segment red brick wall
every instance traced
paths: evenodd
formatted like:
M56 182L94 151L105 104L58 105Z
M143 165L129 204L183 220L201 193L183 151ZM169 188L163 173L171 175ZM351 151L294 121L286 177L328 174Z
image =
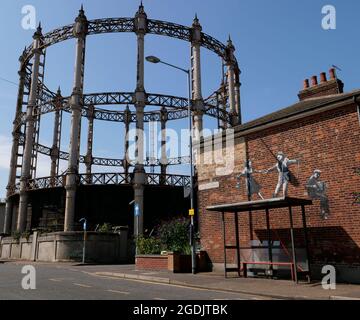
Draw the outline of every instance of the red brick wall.
M137 256L136 259L136 268L138 269L151 270L168 270L168 255L162 256L155 255L153 256L148 255L150 256Z
M354 205L352 194L360 189L360 177L355 174L353 168L360 166L360 126L355 105L351 105L267 129L246 136L247 154L252 161L254 169L267 169L276 163L275 156L278 151L282 151L291 159L301 159L301 165L292 165L290 169L296 178L296 185L289 184L289 196L302 198L307 197L305 185L315 168L322 171L321 180L328 184L328 194L330 202L330 216L328 220L323 220L320 216L320 208L319 201L315 200L313 206L307 208L307 217L310 239L310 249L315 262L354 263L360 263L360 205ZM235 173L231 176L216 178L220 183L220 188L199 192L199 220L202 246L208 253L213 263L223 262L223 241L220 214L206 211L206 206L238 202L247 200L244 188L240 191L235 188L236 182ZM251 216L247 213L240 215L240 237L242 246L248 246L251 239L266 240L266 233L265 214L261 212L254 212ZM273 239L282 241L285 245L289 244L289 220L287 210L272 211L270 219ZM255 179L263 186L262 192L265 198L271 198L277 182L277 172L266 174L254 174ZM300 210L295 209L294 214L297 242L301 246L303 242ZM234 224L229 214L227 219L228 243L234 242ZM235 161L244 161L235 156Z

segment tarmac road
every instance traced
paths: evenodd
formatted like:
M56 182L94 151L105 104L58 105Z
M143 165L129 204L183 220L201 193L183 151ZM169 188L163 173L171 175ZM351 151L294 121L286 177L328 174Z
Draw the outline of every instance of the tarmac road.
M98 276L86 271L86 267L82 266L75 266L68 264L34 264L36 272L36 290L24 290L22 287L22 280L25 275L21 273L24 263L18 263L8 262L6 263L0 263L0 300L250 300L257 300L262 299L255 296L238 293L224 292L213 290L191 288L175 285L164 284L145 282L137 280L129 280L110 277Z

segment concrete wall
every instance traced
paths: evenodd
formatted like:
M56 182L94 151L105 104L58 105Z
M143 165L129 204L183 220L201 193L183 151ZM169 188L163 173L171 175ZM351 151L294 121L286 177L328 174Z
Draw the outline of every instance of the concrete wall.
M11 237L0 238L0 259L15 259L50 262L82 261L83 245L83 232L59 232L40 235L36 232L27 239L22 237L18 240ZM119 234L109 233L100 233L90 232L87 234L86 251L86 262L112 263L121 262L126 262L128 259L128 253L127 229L123 229Z

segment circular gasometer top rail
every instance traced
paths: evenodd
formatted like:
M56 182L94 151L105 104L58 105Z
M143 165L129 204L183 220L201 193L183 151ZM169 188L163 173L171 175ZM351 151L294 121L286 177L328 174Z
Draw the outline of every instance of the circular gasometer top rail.
M133 32L137 33L136 22L136 18L108 18L91 20L87 21L87 35L92 35L108 33ZM117 93L97 93L87 94L83 96L83 105L82 116L89 117L90 113L87 107L99 105L119 105L123 104L134 105L136 102L134 93L124 92ZM146 33L170 37L190 42L192 41L192 28L178 24L169 22L151 19L146 19ZM174 120L186 118L188 114L186 110L188 103L187 98L156 94L147 94L147 105L179 109L167 111L167 120ZM41 39L40 50L43 50L53 45L76 37L74 30L76 23L61 27L42 35ZM210 50L226 61L229 57L228 49L225 44L205 33L201 32L201 38L200 45ZM211 99L212 95L209 98L204 100L204 113L210 116L218 119L226 123L231 124L231 114L225 109L219 108L217 103ZM42 114L54 111L56 107L54 103L56 99L56 94L50 90L42 83L43 87L39 95L40 106L37 111ZM125 122L126 116L125 112L95 108L92 115L95 119L118 122ZM34 54L33 47L33 43L24 49L24 51L20 59L25 67L25 69L31 69L31 65L30 61ZM144 122L156 121L160 121L161 117L160 111L150 111L144 113ZM70 97L64 97L62 107L65 111L70 112L69 101ZM130 112L129 122L136 122L136 112ZM28 88L30 85L30 72L26 72L27 79L26 83ZM19 125L24 123L25 116L21 119L17 119ZM235 56L232 56L233 62L236 67L238 66Z
M87 35L91 35L107 33L136 32L135 18L105 18L103 19L97 19L88 21L88 30ZM186 41L191 42L191 28L182 25L164 21L149 19L147 19L146 33L160 35L175 38ZM74 24L70 24L56 29L45 34L42 38L40 49L45 49L53 45L69 39L75 38L74 31ZM227 48L225 44L205 33L201 32L201 45L226 60L227 58ZM28 62L33 55L33 46L32 44L24 50L22 57L24 62Z

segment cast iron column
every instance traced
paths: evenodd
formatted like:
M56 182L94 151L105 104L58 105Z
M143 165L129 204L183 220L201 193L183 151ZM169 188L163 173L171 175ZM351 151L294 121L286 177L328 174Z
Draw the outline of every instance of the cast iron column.
M75 21L74 30L74 34L77 39L76 50L76 55L73 92L70 101L70 105L72 112L69 153L68 170L66 178L66 193L65 216L64 231L74 231L75 203L78 170L79 154L79 138L81 118L81 102L83 91L83 75L84 65L85 43L88 22L82 7Z
M17 225L17 230L20 232L24 232L27 224L27 214L28 200L27 187L28 179L30 179L31 169L31 159L33 147L34 125L34 108L36 107L38 88L40 57L42 52L40 48L42 35L42 30L40 24L33 37L33 50L34 56L33 61L30 92L26 115L26 129L25 144L20 183L20 190L19 211Z
M241 72L237 65L235 71L235 110L238 117L237 119L238 123L236 124L240 124L242 123L241 110L241 103L240 86L241 88L240 76Z
M227 46L227 57L226 61L227 71L228 91L230 110L231 120L232 126L233 126L237 125L238 121L238 117L236 113L236 106L235 89L235 85L234 58L234 54L235 48L232 43L231 39L229 38Z
M200 137L202 136L203 126L203 121L204 105L202 96L201 81L201 40L202 28L196 15L192 25L191 42L191 69L192 91L192 99L194 102L193 108L194 122L194 137L195 141L199 141Z
M87 152L85 162L86 166L87 182L89 184L91 184L91 178L93 159L93 143L94 123L94 106L90 104L88 112L88 124L87 145Z
M52 179L52 184L54 184L54 179L57 174L57 171L59 159L59 150L61 129L60 124L61 124L60 117L61 110L62 106L62 99L60 87L59 88L57 92L56 103L56 109L54 119L53 138L53 142L51 150L51 166L50 175Z
M161 110L161 179L160 184L164 184L166 180L167 167L168 163L167 156L167 148L166 143L167 137L166 128L167 116L167 112L165 107L164 106Z
M131 113L128 105L127 104L124 114L125 133L124 150L124 160L123 165L126 178L129 172L129 156L128 152L129 148L129 133L131 118Z
M5 209L4 226L3 232L6 234L10 234L13 206L10 196L14 193L16 181L16 174L18 166L18 152L20 140L21 130L21 126L19 122L22 116L22 110L24 95L25 77L26 75L24 61L24 53L19 57L20 64L19 77L19 82L17 104L16 108L15 119L13 123L13 127L12 138L13 136L11 155L9 175L7 188L6 207Z
M134 235L137 236L143 234L144 206L144 187L146 176L144 165L144 110L146 102L146 95L144 85L144 39L147 27L147 16L141 3L135 17L135 31L137 35L137 84L135 92L136 123L136 163L134 171L134 179L133 183L135 204L139 207L139 211L140 213L138 217L134 217Z

